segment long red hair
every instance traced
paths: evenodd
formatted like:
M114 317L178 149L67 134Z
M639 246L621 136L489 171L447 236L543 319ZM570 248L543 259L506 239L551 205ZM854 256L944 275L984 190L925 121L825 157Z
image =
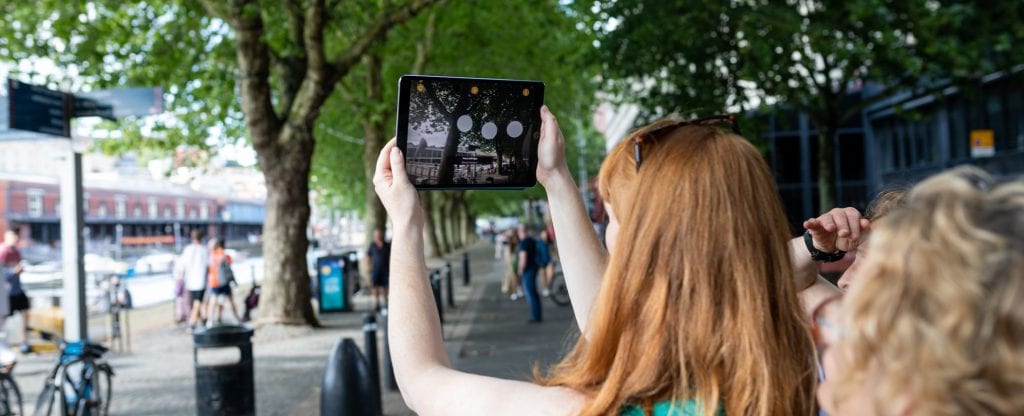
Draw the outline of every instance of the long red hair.
M784 213L769 169L759 152L743 138L709 126L683 126L642 143L643 166L637 171L632 136L618 144L605 159L600 172L600 192L621 225L590 321L589 338L581 336L572 352L545 377L537 376L540 384L570 387L589 395L582 415L616 414L626 405L637 405L649 412L655 402L694 400L707 416L720 407L729 415L808 415L814 412L814 352L806 320L797 298L787 243L789 236ZM649 131L670 121L661 121L639 131Z

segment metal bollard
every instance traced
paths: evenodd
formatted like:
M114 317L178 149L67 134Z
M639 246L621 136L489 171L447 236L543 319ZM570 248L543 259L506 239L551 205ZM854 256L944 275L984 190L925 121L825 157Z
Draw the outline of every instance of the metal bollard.
M384 385L389 391L398 391L398 387L393 368L389 346L388 324L389 320L388 315L388 308L384 307L381 311L381 326L383 333L383 354L381 379Z
M365 313L363 322L364 342L364 348L370 375L369 381L375 388L377 394L369 399L376 401L377 408L382 408L380 388L379 362L377 344L377 325L374 313Z
M469 256L468 252L464 252L462 257L463 267L463 282L464 286L468 286L470 283L470 273Z
M439 318L442 325L444 324L444 317L443 304L441 299L440 276L440 272L437 270L433 270L430 275L430 282L433 295Z
M371 376L367 361L351 338L345 338L335 343L326 365L321 396L320 415L372 416L380 416L382 412L381 404L379 400L380 392L378 387L369 382Z
M455 308L454 298L453 291L453 276L451 264L446 262L445 269L446 288L446 292L448 303L449 308Z

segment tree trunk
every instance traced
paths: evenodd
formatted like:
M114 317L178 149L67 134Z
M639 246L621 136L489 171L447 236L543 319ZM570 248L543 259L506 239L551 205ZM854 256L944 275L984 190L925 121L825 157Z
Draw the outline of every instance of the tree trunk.
M448 221L446 214L450 208L450 197L445 193L438 193L438 202L435 210L436 220L437 220L435 224L438 237L441 244L441 255L445 255L453 251L453 246L446 230L446 224Z
M435 230L436 227L434 218L434 193L429 191L424 192L420 192L420 199L422 203L425 214L424 234L425 242L425 256L428 258L439 256L441 255L438 239Z
M368 182L365 197L365 242L367 246L371 242L374 231L386 232L387 214L375 191L374 187L369 183L373 177L378 156L386 141L386 130L383 121L387 119L386 114L375 114L372 109L363 113L362 122L364 130L365 140L363 161L365 174ZM381 80L381 58L376 52L368 54L365 60L367 71L367 103L380 103L383 99L383 86ZM370 287L370 262L365 261L360 263L360 273L366 286Z
M274 147L276 151L261 151L259 157L267 188L266 215L263 234L264 278L261 287L260 321L265 323L300 324L318 325L311 306L310 277L307 267L306 254L308 248L307 229L310 214L308 178L314 145L311 135L311 128L294 134L308 136L297 140L291 140Z
M819 207L818 212L824 212L833 208L836 206L836 187L834 170L835 148L835 139L834 134L837 129L834 123L824 123L824 126L818 126L819 135L818 136L818 177L819 199Z

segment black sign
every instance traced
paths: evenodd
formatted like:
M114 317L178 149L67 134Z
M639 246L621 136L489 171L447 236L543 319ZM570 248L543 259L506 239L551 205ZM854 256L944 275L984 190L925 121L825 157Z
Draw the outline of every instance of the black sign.
M96 100L78 96L74 96L74 117L90 117L94 116L104 118L115 122L113 107L109 104L100 103Z
M9 112L10 128L66 137L70 137L70 108L73 104L72 98L69 94L14 80L9 78Z
M158 87L138 87L107 90L100 90L75 94L76 96L95 100L101 104L110 106L112 110L112 117L119 118L130 116L141 116L159 114L164 111L162 89Z

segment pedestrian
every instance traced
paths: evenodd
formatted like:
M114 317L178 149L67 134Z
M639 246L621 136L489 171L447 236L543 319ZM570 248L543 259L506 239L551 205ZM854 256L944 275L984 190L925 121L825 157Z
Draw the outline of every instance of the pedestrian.
M373 239L367 251L367 254L371 261L371 274L373 306L374 311L379 311L382 306L386 308L388 293L391 242L385 241L381 230L374 230Z
M553 252L553 242L550 237L551 233L547 227L541 231L539 239L537 239L537 260L542 283L541 295L545 297L549 296L549 290L554 275Z
M0 245L0 265L3 269L8 310L5 316L9 317L19 312L21 313L21 325L20 329L21 335L20 351L26 353L31 350L28 344L28 325L30 317L30 301L25 292L21 282L21 274L23 270L22 257L18 248L20 237L14 229L5 231L3 241Z
M518 264L519 262L518 249L520 240L515 229L509 228L505 233L504 261L505 265L505 273L502 284L502 293L508 295L514 301L524 296L520 284L520 277Z
M210 263L208 269L208 284L210 295L206 326L208 328L222 323L224 303L229 307L236 323L242 322L233 299L232 285L235 281L233 272L231 268L232 260L230 256L225 253L225 247L223 238L212 238L209 243L209 253Z
M201 326L208 317L205 313L205 297L207 286L210 261L209 251L202 243L203 233L198 230L191 230L190 235L190 243L184 247L180 256L175 264L177 279L183 282L184 288L191 304L187 325L191 329Z
M497 230L494 230L494 236L493 240L494 246L494 260L503 260L504 256L503 255L507 243L505 233L498 232Z
M520 224L517 231L520 241L517 251L518 259L518 269L522 285L530 311L530 319L526 322L531 323L538 323L542 322L542 308L537 286L538 273L540 269L539 256L539 250L537 240L529 235L529 230L525 224Z
M405 172L403 155L392 140L382 149L374 178L375 188L394 225L395 272L389 328L392 362L403 399L418 414L473 415L477 414L626 415L665 415L726 414L734 416L805 415L814 413L814 346L808 329L809 323L797 297L789 251L787 220L769 168L761 153L740 134L733 115L683 122L664 120L645 126L617 144L603 161L599 177L602 199L608 207L607 252L597 239L565 159L564 139L552 114L542 106L536 177L546 191L560 245L560 258L580 334L574 350L545 374L535 371L534 383L477 376L452 369L443 345L439 319L431 299L422 247L424 216L416 191Z
M984 415L1007 416L1024 414L1024 300L1024 179L997 184L988 174L974 167L963 167L931 177L910 190L905 202L872 227L872 231L863 264L857 271L852 291L827 303L815 315L815 330L826 376L818 391L821 406L832 416L915 415Z

